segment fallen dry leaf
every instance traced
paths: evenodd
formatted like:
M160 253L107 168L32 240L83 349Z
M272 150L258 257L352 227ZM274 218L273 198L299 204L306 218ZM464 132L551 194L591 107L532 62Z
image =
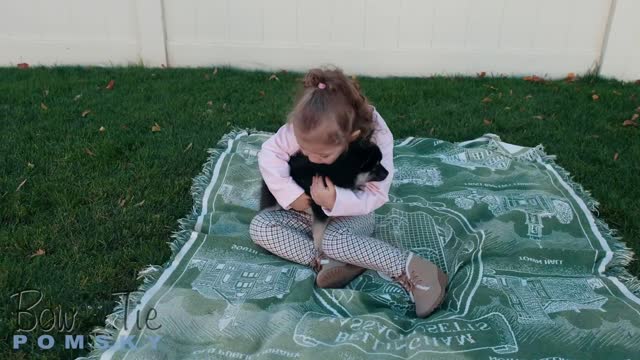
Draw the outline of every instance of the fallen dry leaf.
M266 95L264 91L260 91L259 93L260 97L264 97Z
M29 64L27 63L21 63L17 64L17 66L19 69L27 69L29 68Z
M525 96L525 100L526 98L527 100L532 98L534 96L530 95Z
M27 181L27 179L24 179L19 185L16 189L15 191L17 192L24 186Z
M208 101L207 104L209 106L213 106L213 102L212 101Z
M535 115L537 116L532 116L532 118L539 120L543 120L544 118L544 116L542 115Z
M483 121L484 125L488 126L492 124L492 121L488 119L484 119Z
M34 168L35 165L33 163L29 162L28 161L27 166L30 168Z
M492 102L492 99L489 97L485 97L482 101L483 103L487 103Z
M82 94L79 94L75 96L73 100L76 101L78 101L82 96Z
M41 109L46 111L48 110L48 106L46 104L42 103L40 105Z
M191 149L193 144L191 142L183 151L183 153Z
M614 155L613 160L616 161L618 160L619 156L618 152L617 151Z
M99 129L100 133L101 132L107 131L106 130L102 125Z
M626 120L623 122L623 126L625 127L629 126L633 126L637 127L638 125L636 121L632 120Z
M115 84L115 80L110 80L108 84L105 88L108 90L112 90L114 88Z
M90 156L95 156L95 155L90 149L86 148L84 148L84 152Z
M145 200L140 201L142 202L137 203L133 206L138 207L139 207L143 205L145 202Z
M269 80L274 80L279 81L279 79L276 74L272 74L269 78Z
M480 78L484 78L486 76L486 72L485 71L481 71L483 72L477 73L478 78L479 77Z
M597 101L599 100L599 96L597 94L593 94L592 97L593 101Z
M566 79L565 77L565 81L572 82L576 80L576 76L575 73L571 72L569 74L568 72Z
M161 131L161 127L156 123L151 127L151 131L153 132L157 132Z
M37 256L41 256L46 254L44 253L46 253L44 249L40 248L36 251L36 252L29 256L31 258Z
M91 110L89 109L85 110L81 113L81 115L83 118L87 116L90 112L91 114Z
M523 80L531 82L544 82L544 79L538 76L534 75L530 76L527 76L523 78Z
M124 207L124 204L125 206L127 200L125 199L127 198L120 198L118 202L119 206L120 207Z
M43 92L43 93L45 97L49 95L49 90L47 89L46 88Z
M638 114L634 114L631 119L632 121L636 121L639 117L640 119L640 115Z

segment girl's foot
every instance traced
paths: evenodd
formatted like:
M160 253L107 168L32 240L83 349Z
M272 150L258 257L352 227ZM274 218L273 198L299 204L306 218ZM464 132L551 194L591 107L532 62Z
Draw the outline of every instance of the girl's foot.
M402 274L394 279L400 283L409 293L412 300L415 304L417 317L423 318L427 316L435 310L443 301L448 280L447 275L433 263L414 254L410 253L406 263L405 270Z
M320 288L342 288L367 269L351 264L347 264L331 259L324 259L319 261L319 270L316 279L316 285Z

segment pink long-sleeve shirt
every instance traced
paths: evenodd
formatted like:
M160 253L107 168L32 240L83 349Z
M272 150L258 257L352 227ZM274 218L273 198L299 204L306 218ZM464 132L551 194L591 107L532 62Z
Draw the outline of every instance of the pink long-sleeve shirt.
M381 182L372 182L373 186L368 186L361 190L354 190L336 187L336 200L332 209L322 208L328 216L348 216L365 215L379 208L389 200L388 195L394 173L393 160L393 136L387 125L374 107L373 112L373 119L375 127L371 140L380 147L382 154L381 163L389 173L385 180ZM291 203L304 193L303 189L295 183L290 174L290 169L288 163L290 157L300 150L293 131L292 124L286 123L274 135L264 142L258 156L259 168L267 186L279 204L285 209L290 209Z

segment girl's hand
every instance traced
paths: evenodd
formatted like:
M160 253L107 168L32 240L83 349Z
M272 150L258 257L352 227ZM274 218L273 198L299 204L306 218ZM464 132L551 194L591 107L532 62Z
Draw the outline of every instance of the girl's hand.
M372 182L368 182L365 184L365 188L372 192L376 192L379 191L379 187L375 184Z
M311 204L311 199L307 194L303 193L295 200L291 203L290 207L295 210L303 212L310 208Z
M314 176L312 184L310 191L311 192L311 196L315 203L327 209L332 210L336 200L336 190L335 186L328 177Z

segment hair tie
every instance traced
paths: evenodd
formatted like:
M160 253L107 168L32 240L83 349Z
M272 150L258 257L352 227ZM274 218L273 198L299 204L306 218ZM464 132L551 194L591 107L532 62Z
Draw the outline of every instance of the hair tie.
M326 84L321 82L319 83L318 84L318 88L320 89L324 89L326 88Z

